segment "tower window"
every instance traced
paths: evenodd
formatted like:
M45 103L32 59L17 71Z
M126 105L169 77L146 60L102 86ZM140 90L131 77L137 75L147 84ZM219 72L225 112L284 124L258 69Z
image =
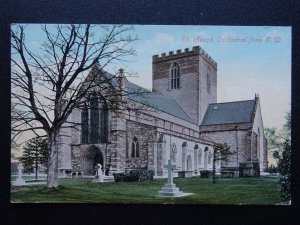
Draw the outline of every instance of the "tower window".
M171 69L171 89L179 89L180 87L180 74L179 65L177 63L173 63Z
M207 93L210 94L211 92L211 71L209 67L207 69L207 78L206 76L207 82Z

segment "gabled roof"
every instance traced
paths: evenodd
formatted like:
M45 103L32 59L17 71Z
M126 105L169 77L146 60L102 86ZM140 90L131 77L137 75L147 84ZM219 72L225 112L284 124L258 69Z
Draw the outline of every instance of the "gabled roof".
M170 99L167 97L154 92L151 92L133 83L129 82L128 83L128 97L129 99L140 103L155 109L169 114L184 120L191 122L193 122L187 115L179 105L174 100Z
M177 102L167 97L157 93L153 92L152 92L133 83L129 81L127 81L128 94L128 98L133 101L137 102L152 108L166 113L189 122L193 123L193 122L180 106L177 103ZM117 85L116 84L116 80L115 77L111 74L107 72L102 72L102 73L105 77L109 79L113 86Z
M248 100L246 101L229 102L225 103L214 103L209 105L208 107L205 115L202 122L202 125L219 125L223 124L242 123L248 123L252 122L252 116L255 109L255 100Z

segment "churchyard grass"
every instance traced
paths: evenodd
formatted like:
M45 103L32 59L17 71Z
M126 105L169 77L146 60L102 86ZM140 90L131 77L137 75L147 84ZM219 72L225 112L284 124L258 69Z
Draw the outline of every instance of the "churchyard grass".
M25 180L34 180L35 179L35 175L33 174L29 175L24 175L21 177ZM15 181L16 180L18 176L16 175L11 175L11 181ZM46 179L46 176L38 176L38 179Z
M174 182L180 190L186 193L193 193L193 195L175 198L157 196L157 194L166 181L166 179L157 179L153 181L139 182L132 182L92 183L91 180L79 179L60 179L60 189L50 191L43 185L35 185L18 188L12 186L11 199L12 202L36 203L117 203L124 204L129 203L180 204L241 204L262 205L275 204L280 202L279 187L277 183L277 178L273 177L247 178L218 178L216 184L212 184L212 180L197 177L191 178L174 178Z

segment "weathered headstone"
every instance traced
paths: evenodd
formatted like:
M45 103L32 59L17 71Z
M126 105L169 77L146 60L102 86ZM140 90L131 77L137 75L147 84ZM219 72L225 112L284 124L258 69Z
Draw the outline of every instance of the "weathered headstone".
M22 177L22 172L23 168L22 164L19 164L18 167L18 177L14 183L14 185L25 185L25 181Z
M180 189L173 183L173 175L172 170L177 168L176 167L176 166L171 164L171 160L169 158L167 165L164 165L164 169L165 167L168 171L168 181L162 189L162 190L158 192L160 196L178 197L190 195L190 193L184 193L178 190Z
M98 174L99 182L103 182L103 176L102 165L100 164L98 164Z
M105 182L114 182L114 178L113 176L109 176L105 175L105 174L102 170L102 166L103 165L99 164L97 166L97 173L95 177L92 181L93 182L97 183L102 182L100 183Z

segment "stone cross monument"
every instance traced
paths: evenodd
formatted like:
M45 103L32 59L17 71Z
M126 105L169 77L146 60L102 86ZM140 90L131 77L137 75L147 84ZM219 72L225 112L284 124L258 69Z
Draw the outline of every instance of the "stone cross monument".
M165 167L168 171L168 184L173 184L173 175L172 170L177 168L176 167L176 166L171 164L171 160L168 160L168 164L166 165L164 165L164 169Z
M157 192L160 193L158 194L162 196L177 197L183 196L187 195L182 192L178 190L180 189L173 183L173 175L172 170L177 168L176 167L176 166L171 164L171 160L169 158L167 165L163 165L165 166L163 167L168 169L168 182L164 185L166 186L162 187L161 191Z

